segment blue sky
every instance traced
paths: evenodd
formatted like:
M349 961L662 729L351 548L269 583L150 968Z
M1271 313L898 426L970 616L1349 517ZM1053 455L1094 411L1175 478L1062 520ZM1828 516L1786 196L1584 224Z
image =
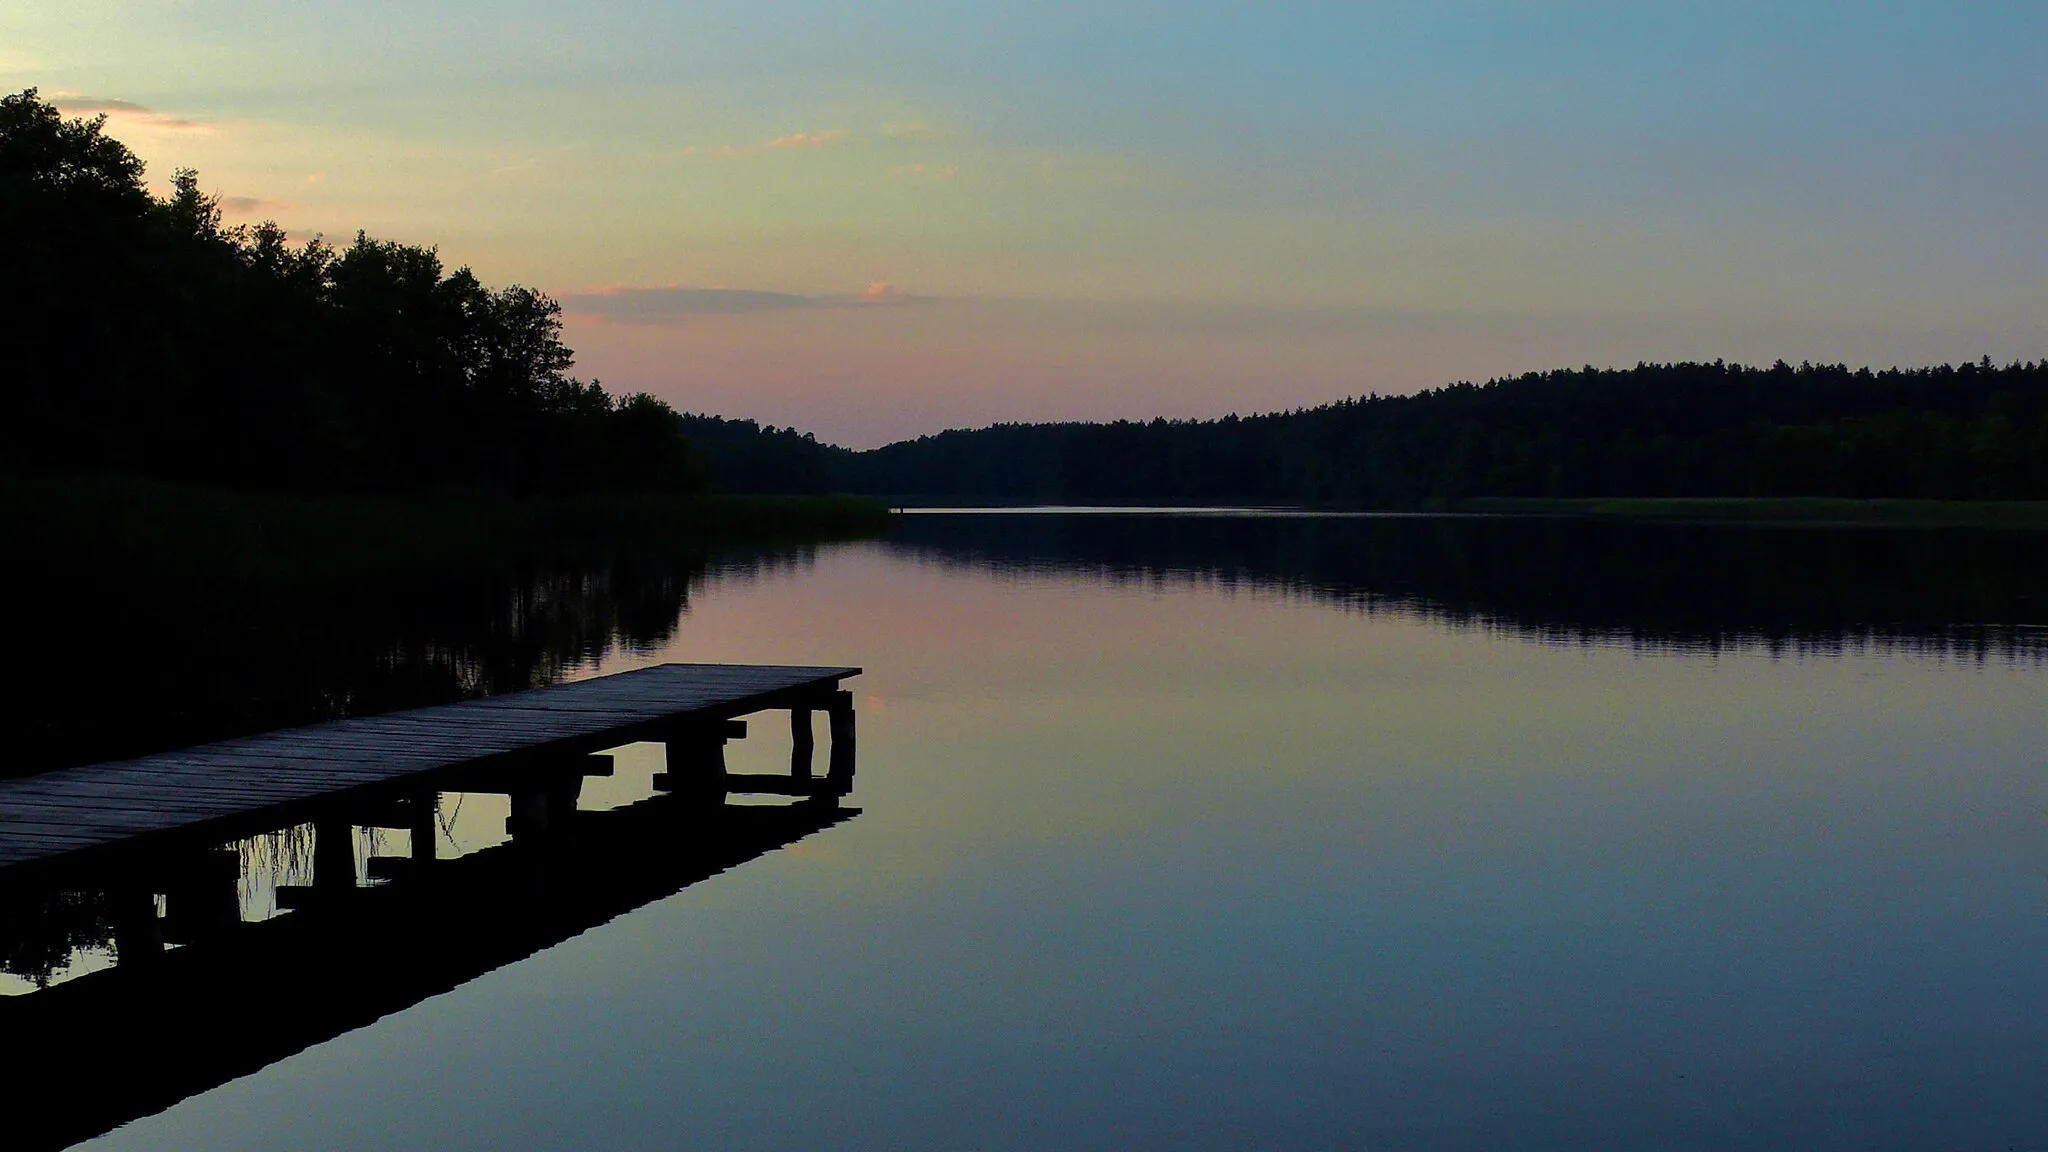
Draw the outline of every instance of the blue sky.
M0 82L40 88L81 113L100 107L161 179L188 163L245 219L271 215L296 231L428 241L493 281L532 283L564 297L585 371L689 406L795 424L856 444L988 420L1242 412L1554 366L1696 356L1893 363L2042 356L2048 307L2048 6L2009 4L1267 4L1165 3L179 4L17 1L0 14Z

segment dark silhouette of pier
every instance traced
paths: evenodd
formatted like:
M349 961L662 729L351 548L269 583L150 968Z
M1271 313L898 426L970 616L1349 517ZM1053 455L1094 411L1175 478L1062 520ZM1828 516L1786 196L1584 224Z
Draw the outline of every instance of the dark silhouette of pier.
M0 869L0 957L13 972L36 967L45 978L81 948L112 952L112 965L0 1000L0 1032L9 1042L0 1146L27 1152L63 1148L172 1105L522 959L649 903L858 815L841 801L853 788L854 754L851 696L836 687L853 669L752 669L746 693L670 697L671 711L653 721L620 704L684 682L707 684L703 666L670 666L520 696L560 702L559 712L584 714L577 733L507 751L490 714L459 706L451 715L475 721L476 755L453 751L461 727L443 724L442 763L377 782L164 829ZM584 779L612 774L611 759L590 746L662 737L668 760L644 798L602 811L578 807ZM272 834L309 846L292 880L276 887L277 914L245 920L241 890L245 863L228 838ZM732 710L787 707L793 719L789 775L727 773L723 745L746 731ZM507 796L505 842L447 859L440 855L443 790ZM357 829L404 831L402 853L357 855ZM827 711L832 745L823 775L814 772L811 711ZM739 795L794 797L789 802L732 802Z

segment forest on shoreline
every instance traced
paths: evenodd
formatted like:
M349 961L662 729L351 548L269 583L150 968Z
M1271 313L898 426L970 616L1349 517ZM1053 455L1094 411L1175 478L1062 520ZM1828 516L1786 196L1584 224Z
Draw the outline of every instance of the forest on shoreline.
M2048 362L1995 365L1989 362L1882 372L1836 365L1645 364L1618 370L1587 368L1454 385L1408 396L1369 396L1306 410L1217 420L1008 425L929 436L829 460L842 490L941 501L1307 505L1399 509L1439 506L1475 498L1723 498L1792 497L1998 501L2048 499Z
M0 472L115 472L235 488L377 492L456 489L521 496L632 492L693 493L708 488L703 468L667 404L646 395L615 396L570 374L574 356L562 341L559 304L532 288L488 288L468 268L446 269L436 249L358 236L343 247L316 237L295 242L275 222L230 227L192 169L178 170L167 198L149 192L141 159L105 131L105 117L69 119L30 89L0 99L0 346L6 347Z
M0 99L0 382L0 474L113 473L215 487L311 493L468 493L527 500L634 494L854 494L907 503L1243 504L1384 509L1444 508L1479 501L1814 498L1980 502L2048 500L2048 361L1872 371L1836 365L1683 363L1561 370L1393 396L1367 395L1309 409L1221 419L1013 424L937 433L859 453L751 420L678 412L651 395L616 396L573 376L558 303L533 288L488 288L468 268L446 269L436 249L358 236L347 246L290 238L274 223L230 227L191 169L178 170L165 198L148 191L140 159L105 132L105 118L67 120L32 89Z
M1008 424L939 433L856 453L787 429L696 415L684 417L717 482L776 492L837 491L870 495L901 503L1246 505L1410 510L1484 505L1494 511L1584 512L1592 501L1748 501L1823 500L1839 511L1852 501L2001 502L2048 500L2048 361L1994 365L1986 360L1953 366L1875 371L1837 365L1640 364L1630 369L1581 368L1454 385L1407 396L1366 396L1309 409L1224 419Z

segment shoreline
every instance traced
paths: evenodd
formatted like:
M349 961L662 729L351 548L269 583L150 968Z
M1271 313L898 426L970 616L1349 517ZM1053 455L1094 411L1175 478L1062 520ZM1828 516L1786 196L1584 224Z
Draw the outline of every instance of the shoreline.
M1415 518L1422 517L1566 518L1819 527L1969 528L2030 531L2048 530L2048 501L1960 501L1818 497L1603 497L1581 498L1487 497L1427 501L1419 507L1381 509L1334 506L1133 503L1129 504L999 503L974 504L952 500L891 497L886 503L891 515L1095 515L1308 518Z
M628 493L518 499L492 493L442 490L398 493L341 493L215 488L114 473L0 475L0 525L35 543L116 542L148 552L182 554L210 548L228 550L250 559L298 561L306 550L346 564L380 560L456 562L558 559L617 548L698 551L735 547L788 545L867 537L885 532L891 515L882 501L852 496L661 495Z
M1480 497L1446 503L1445 511L1500 515L1830 527L1970 528L2035 531L2048 530L2048 501L1965 501L1813 497L1632 497L1554 498Z

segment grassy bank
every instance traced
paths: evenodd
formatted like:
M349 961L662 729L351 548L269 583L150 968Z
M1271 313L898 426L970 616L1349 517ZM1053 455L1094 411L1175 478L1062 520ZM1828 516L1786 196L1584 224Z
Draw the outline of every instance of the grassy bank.
M240 569L317 567L324 577L395 569L488 570L526 564L573 562L599 556L700 556L731 548L776 547L869 536L885 529L889 510L880 501L840 496L616 496L519 501L471 493L376 496L303 495L199 488L123 475L0 477L0 526L32 556L39 550L84 547L137 562L202 557Z
M1716 522L1919 527L1964 527L2048 531L2048 501L1955 501L1805 497L1738 498L1613 498L1557 499L1496 497L1466 499L1447 505L1447 510L1479 513Z

